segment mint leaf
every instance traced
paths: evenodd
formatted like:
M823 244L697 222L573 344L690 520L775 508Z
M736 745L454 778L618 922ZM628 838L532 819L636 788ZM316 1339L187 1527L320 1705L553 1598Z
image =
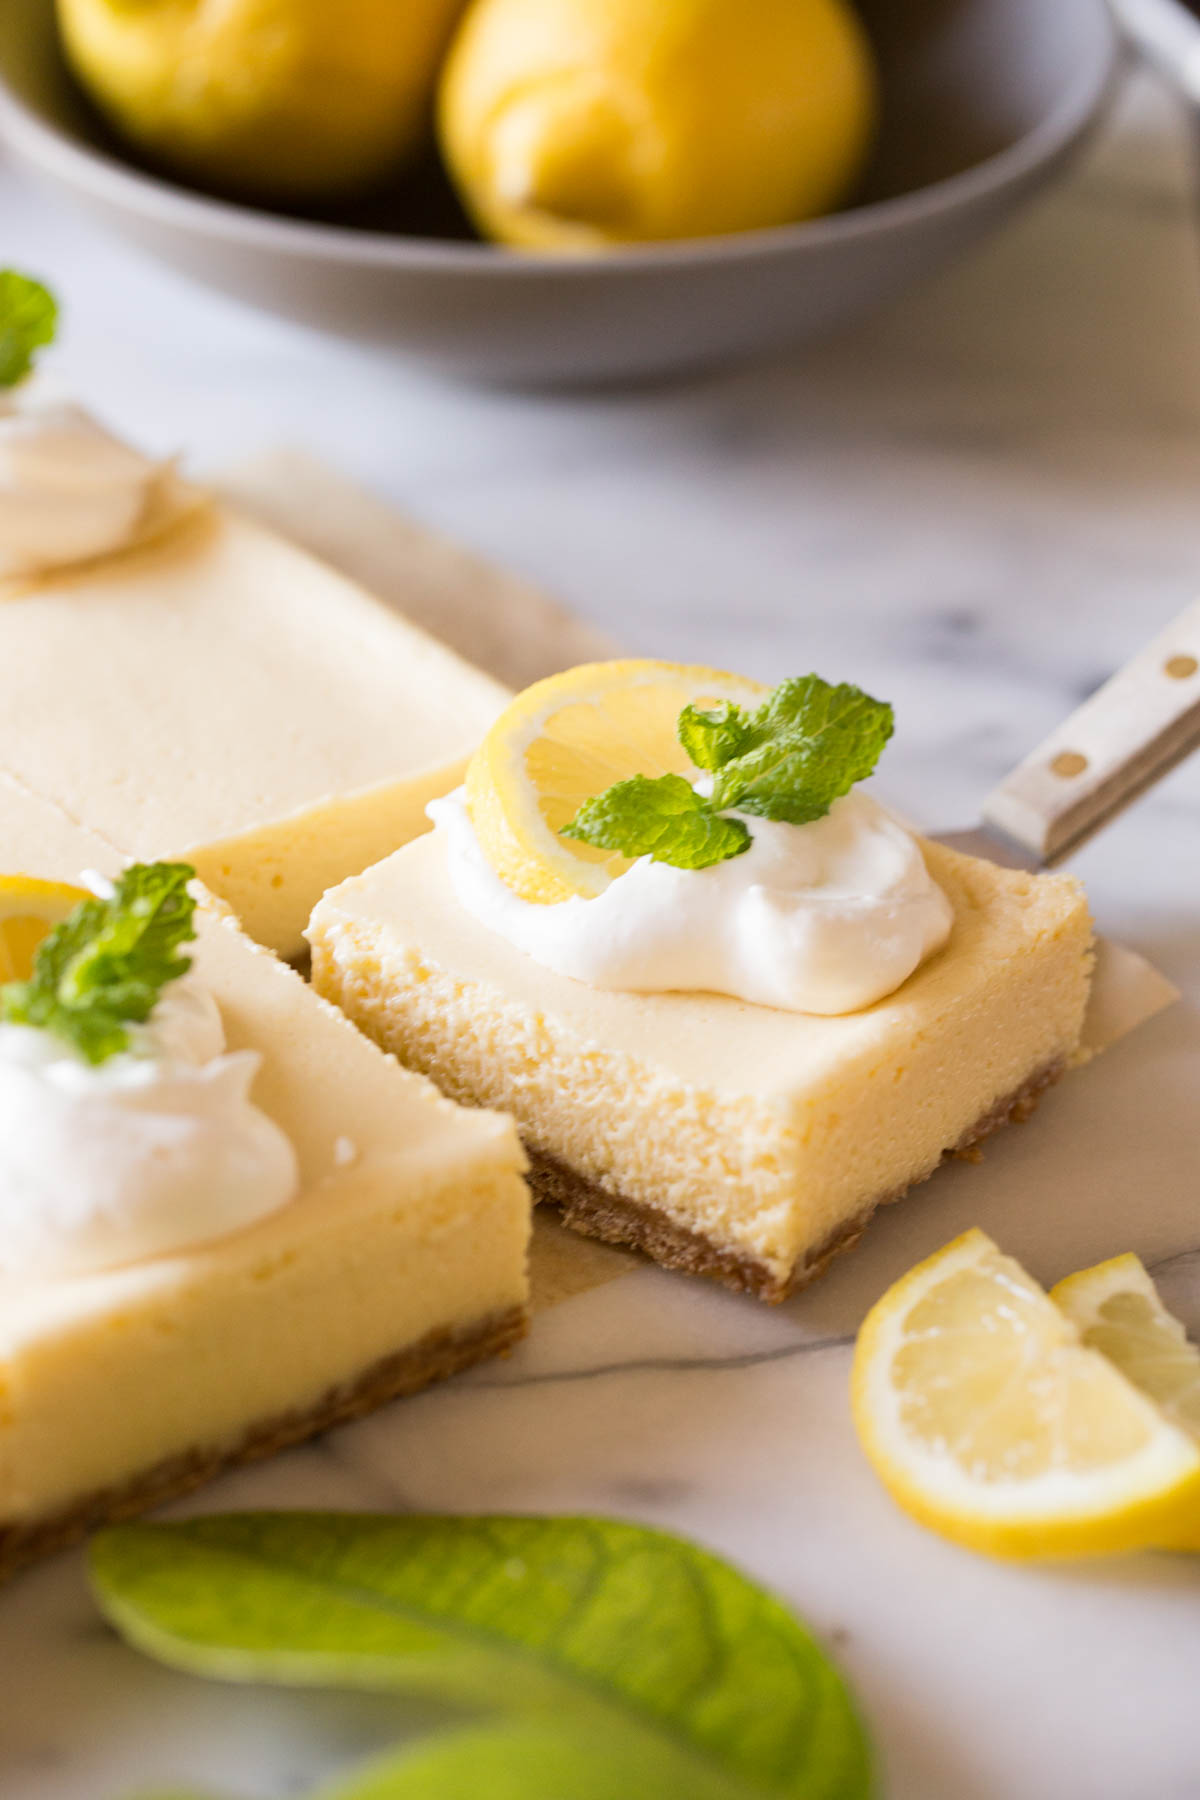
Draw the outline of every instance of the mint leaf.
M37 350L52 342L57 328L58 309L53 294L39 282L14 270L0 270L0 388L13 387L30 372Z
M679 741L693 764L704 771L715 771L746 748L752 731L750 715L736 703L726 701L711 709L701 709L689 704L680 712L677 728Z
M99 1533L91 1545L91 1576L102 1611L134 1645L173 1666L221 1679L390 1690L477 1704L606 1744L615 1768L650 1770L660 1795L689 1800L865 1800L871 1785L865 1738L843 1684L823 1652L787 1609L721 1560L671 1535L620 1522L590 1518L438 1517L284 1513L200 1517L180 1522L123 1524ZM529 1783L509 1791L545 1800L559 1789ZM490 1774L472 1791L493 1796ZM423 1800L454 1789L425 1787Z
M694 765L715 775L711 797L700 797L681 775L633 776L587 801L560 834L633 857L647 855L683 869L705 868L747 850L752 839L743 822L721 816L733 810L799 825L824 817L835 801L872 772L893 730L893 709L850 684L831 685L812 673L782 682L753 713L727 700L708 710L689 705L679 714L677 737Z
M634 858L646 855L679 868L698 869L710 866L748 850L751 839L747 827L739 821L721 818L682 776L669 774L653 778L637 775L618 783L583 805L561 835Z
M147 1021L165 985L187 972L191 960L179 953L181 945L195 937L193 918L195 903L186 888L195 871L184 863L132 864L118 880L113 898L85 900L37 946L31 980L0 986L0 1021L35 1026L52 1032L94 1065L129 1047L129 1025Z
M834 801L872 773L894 727L893 709L850 684L830 685L814 674L783 681L753 715L740 752L719 766L711 802L717 811L729 808L795 824L808 823L827 814Z

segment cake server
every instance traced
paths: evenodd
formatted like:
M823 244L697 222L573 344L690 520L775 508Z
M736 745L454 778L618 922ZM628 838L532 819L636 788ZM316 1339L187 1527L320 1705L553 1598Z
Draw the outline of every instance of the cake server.
M1200 745L1200 600L1187 608L1074 712L985 798L980 824L971 829L930 834L945 845L1007 866L1034 870L1052 867L1071 854ZM1103 937L1097 937L1095 971L1081 1045L1087 1053L1102 1050L1178 998L1178 991L1142 956Z
M1050 868L1065 859L1200 745L1200 600L1189 606L1060 725L985 798L978 827L930 834L950 847L1011 867Z

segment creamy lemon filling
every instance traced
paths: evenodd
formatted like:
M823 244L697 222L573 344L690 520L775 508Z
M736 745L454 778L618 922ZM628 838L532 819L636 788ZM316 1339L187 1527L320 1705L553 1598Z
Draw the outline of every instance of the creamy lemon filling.
M131 1028L131 1049L93 1067L50 1031L19 1024L0 1024L0 1274L52 1279L89 1273L176 1252L244 1228L293 1200L299 1183L296 1153L286 1133L251 1100L250 1090L263 1058L251 1049L227 1054L220 1012L210 993L189 977L167 988L146 1025Z
M949 900L930 874L917 840L871 797L858 791L836 801L827 815L804 826L746 817L751 843L747 852L707 868L685 870L643 855L598 894L547 904L526 902L501 880L483 854L461 790L427 808L444 843L455 897L476 919L548 969L598 988L636 992L707 991L790 1011L834 1015L859 1010L892 993L949 937L954 915Z
M22 397L0 397L0 578L29 577L117 552L140 540L173 478L170 465L148 458L110 434L97 420L75 404Z

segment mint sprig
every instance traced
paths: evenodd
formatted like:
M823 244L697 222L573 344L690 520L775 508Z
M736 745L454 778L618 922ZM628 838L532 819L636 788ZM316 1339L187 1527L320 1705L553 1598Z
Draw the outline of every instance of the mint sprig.
M484 1710L488 1721L381 1763L320 1800L637 1800L866 1800L872 1789L869 1750L853 1703L834 1665L794 1614L725 1561L669 1533L597 1517L437 1516L282 1512L118 1525L98 1534L90 1549L91 1582L103 1613L132 1645L172 1667L221 1680L408 1693Z
M58 313L57 303L49 290L37 280L12 269L0 270L0 388L9 388L19 383L31 370L37 351L53 341L57 329Z
M832 685L814 674L784 680L747 720L737 749L719 762L711 800L717 810L731 808L775 820L801 824L826 816L834 802L873 772L894 727L893 709L852 684Z
M872 773L894 727L893 709L852 684L831 684L812 674L783 681L753 712L729 701L710 709L685 706L676 726L680 742L693 765L713 776L711 795L701 797L681 775L633 776L585 802L561 834L630 857L648 856L680 868L701 869L746 851L751 837L743 822L723 816L732 810L799 825L825 817L836 800Z
M165 986L188 971L191 959L179 953L181 945L195 938L195 902L186 890L196 871L185 863L132 864L118 880L112 898L85 900L37 946L31 980L0 986L0 1022L28 1025L50 1031L94 1065L130 1047L129 1026L147 1021Z
M637 775L614 785L600 795L584 803L562 835L633 857L650 856L655 860L692 870L711 866L748 850L751 841L748 829L741 821L722 817L682 776L670 774L655 779Z

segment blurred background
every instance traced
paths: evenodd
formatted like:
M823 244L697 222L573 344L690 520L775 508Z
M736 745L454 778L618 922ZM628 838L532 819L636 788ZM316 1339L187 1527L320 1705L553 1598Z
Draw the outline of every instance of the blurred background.
M0 130L29 169L185 271L289 316L398 349L427 365L491 379L580 384L660 375L754 357L843 326L980 238L1052 177L1086 134L1111 88L1117 41L1105 0L713 0L350 0L333 11L318 0L9 0L0 18Z

